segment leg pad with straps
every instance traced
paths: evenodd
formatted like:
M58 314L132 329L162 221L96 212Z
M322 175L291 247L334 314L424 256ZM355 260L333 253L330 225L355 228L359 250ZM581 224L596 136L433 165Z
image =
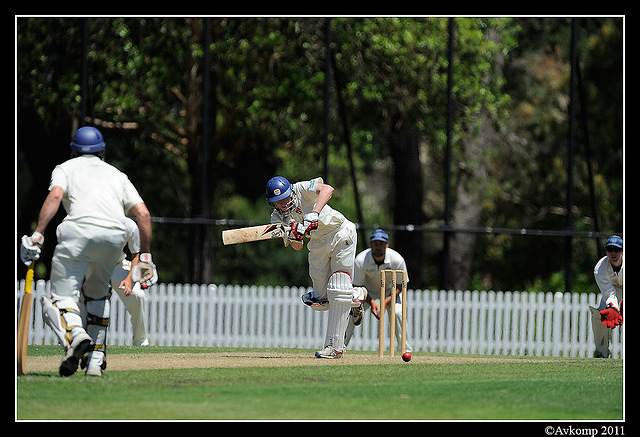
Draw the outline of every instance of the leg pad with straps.
M105 355L106 357L107 331L110 320L110 295L100 299L94 299L86 298L85 304L87 313L87 318L86 325L87 333L91 336L93 343L87 358L87 366L98 366L103 369L106 367Z

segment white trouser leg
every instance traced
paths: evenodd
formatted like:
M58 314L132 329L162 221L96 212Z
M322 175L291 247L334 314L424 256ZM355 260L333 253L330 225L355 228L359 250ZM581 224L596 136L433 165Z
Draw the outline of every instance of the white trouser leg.
M601 320L601 316L598 309L591 307L590 306L592 330L594 335L594 341L596 350L594 355L609 358L609 342L611 333L610 329L604 326Z
M131 321L133 334L133 345L140 345L143 341L147 340L146 322L145 311L146 296L139 283L135 283L129 296L124 296L124 289L116 288L117 285L114 286L112 281L112 287L117 293L120 299L129 313Z
M609 348L612 333L611 329L605 327L602 323L599 311L606 308L606 303L603 298L601 298L597 309L590 306L592 330L594 337L595 348L596 348L594 356L600 356L604 358L610 357ZM619 303L623 298L622 291L617 289L616 290L616 298Z

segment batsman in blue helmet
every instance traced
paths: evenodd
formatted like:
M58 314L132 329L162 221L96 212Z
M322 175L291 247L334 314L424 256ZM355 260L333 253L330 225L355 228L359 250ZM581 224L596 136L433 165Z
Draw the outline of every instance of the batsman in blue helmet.
M355 255L357 246L357 236L355 224L350 221L341 213L327 204L335 191L333 187L325 183L320 177L292 184L283 176L275 176L266 183L266 197L272 210L271 219L272 223L281 223L291 229L284 237L284 244L300 251L307 239L309 273L313 287L313 291L302 296L302 301L313 309L321 311L328 311L328 323L323 348L315 353L316 358L340 359L345 351L345 333L352 308L362 310L362 302L365 296L355 296L352 281Z
M67 214L55 230L58 238L51 264L50 281L51 286L50 299L43 295L43 316L59 338L64 354L59 370L60 376L70 376L76 372L80 361L88 353L86 374L90 376L102 376L106 347L106 337L110 314L110 279L115 266L120 261L127 234L125 222L127 215L136 217L140 238L140 251L138 272L145 272L133 281L151 284L157 282L157 273L150 254L151 226L150 213L138 192L126 175L103 160L105 143L102 133L96 127L86 126L75 131L70 145L72 158L56 166L52 172L48 194L41 208L35 229L31 236L23 235L19 252L21 259L27 266L39 258L46 228L62 204Z

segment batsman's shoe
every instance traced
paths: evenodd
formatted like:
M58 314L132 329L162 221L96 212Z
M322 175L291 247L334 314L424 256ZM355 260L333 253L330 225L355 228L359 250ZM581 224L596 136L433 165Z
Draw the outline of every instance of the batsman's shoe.
M354 326L358 326L362 323L364 316L364 309L362 303L357 307L352 307L350 311L350 315L351 315Z
M334 348L333 346L329 345L323 349L315 353L315 357L318 358L335 359L342 358L343 352L344 351L339 351Z
M90 364L85 372L86 376L94 376L101 377L102 375L102 367L98 365L92 365Z
M92 339L88 334L82 333L73 338L69 348L66 353L64 358L60 365L59 372L61 376L71 376L77 371L78 365L83 356L91 346Z
M328 299L320 299L315 296L315 292L311 291L302 295L301 298L302 302L313 309L319 311L324 311L328 310L329 304Z

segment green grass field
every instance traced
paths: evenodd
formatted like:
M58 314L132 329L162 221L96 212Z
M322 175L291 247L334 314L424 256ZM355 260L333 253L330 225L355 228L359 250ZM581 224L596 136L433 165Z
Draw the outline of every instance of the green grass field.
M102 378L87 377L81 371L68 378L58 377L57 366L48 371L31 372L16 378L16 420L22 420L400 420L583 420L614 421L623 419L623 360L604 359L522 358L486 357L472 362L452 359L445 362L427 361L436 354L415 354L412 362L404 363L398 358L374 358L368 352L368 364L352 364L347 360L313 360L328 362L308 365L223 367L169 368L130 370L106 370ZM229 352L229 349L189 348L156 348L110 347L109 358L121 354L178 354L187 361L192 354ZM28 356L51 355L57 360L61 355L60 347L30 347ZM289 350L290 353L312 355L312 351Z

